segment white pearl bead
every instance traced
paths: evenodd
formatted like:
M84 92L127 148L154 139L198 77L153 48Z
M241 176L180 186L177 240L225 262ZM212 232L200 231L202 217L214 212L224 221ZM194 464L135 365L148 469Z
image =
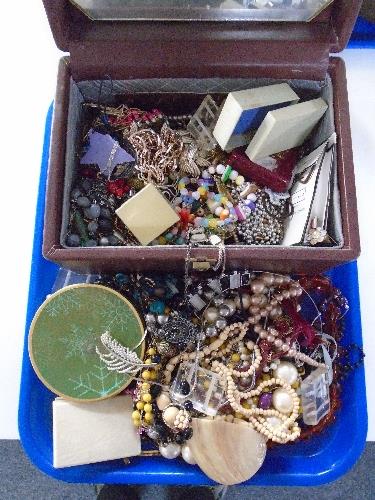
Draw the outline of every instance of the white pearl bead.
M168 407L163 411L163 419L165 422L169 427L173 427L173 425L178 414L180 410L176 407L172 406Z
M273 393L272 399L273 405L275 409L284 414L289 414L293 409L294 403L293 398L286 390L282 388L277 388Z
M244 308L244 309L248 309L251 303L251 297L249 294L245 293L243 294L242 295L242 304ZM239 296L238 296L234 299L236 307L239 309L241 308L241 301Z
M156 402L157 406L160 411L163 411L171 402L170 398L169 397L166 393L162 393L157 397Z
M216 170L214 166L210 166L208 169L208 171L211 175L214 174L215 174Z
M268 424L272 427L276 429L277 428L282 425L282 420L278 417L272 416L268 416L270 417L266 417L266 420Z
M251 288L254 294L260 294L264 292L265 286L263 282L259 280L260 281L253 281L251 285Z
M298 371L296 367L292 363L285 361L281 361L279 365L274 370L274 374L273 372L274 377L278 378L284 381L290 385L294 384L297 381L298 377Z
M218 206L215 210L215 215L219 217L222 212L223 212L224 208L222 206Z
M255 202L257 199L257 197L255 193L250 193L247 197L247 199L253 202Z
M165 458L169 459L173 459L178 457L181 451L181 446L175 443L170 443L164 446L162 444L159 448L161 455Z
M235 313L236 309L236 305L235 301L230 299L225 299L223 303L224 304L229 308L231 315Z
M222 175L224 172L226 167L222 164L218 164L216 167L216 172L220 175Z
M219 313L217 309L214 307L209 307L205 310L204 315L204 317L206 321L210 323L214 323L218 318L219 317Z
M191 450L188 444L186 444L182 446L181 453L182 458L188 463L192 465L196 464L196 462L193 455Z
M232 170L232 172L231 172L229 177L231 181L232 180L235 180L238 176L239 175L237 171L236 170Z

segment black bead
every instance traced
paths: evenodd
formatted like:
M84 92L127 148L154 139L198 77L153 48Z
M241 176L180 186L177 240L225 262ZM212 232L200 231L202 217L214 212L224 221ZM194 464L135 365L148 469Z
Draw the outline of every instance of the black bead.
M112 222L108 219L103 218L99 218L98 220L98 224L100 229L100 232L104 234L109 234L112 232L113 228Z
M180 433L175 436L175 441L177 444L181 444L185 442L186 440L183 435L184 434Z
M193 433L192 427L191 429L190 427L186 429L181 433L183 437L185 440L189 440L192 437Z
M154 426L157 433L159 434L161 441L166 442L170 437L170 433L164 424L157 424Z
M186 381L182 381L179 388L179 392L183 395L185 395L185 396L189 394L191 389L190 388L190 384L185 380Z
M193 405L191 401L189 400L184 403L184 408L188 411L192 411L193 409Z
M160 393L162 389L161 386L154 384L153 384L150 389L150 393L153 398L156 398Z

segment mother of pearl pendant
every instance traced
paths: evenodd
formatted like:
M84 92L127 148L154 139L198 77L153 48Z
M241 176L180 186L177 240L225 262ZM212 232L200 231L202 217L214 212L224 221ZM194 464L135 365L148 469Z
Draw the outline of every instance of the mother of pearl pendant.
M200 418L194 418L192 423L193 435L188 444L196 463L208 477L219 483L226 485L238 484L251 478L262 465L267 451L266 440L262 435L247 425L232 423L221 420L215 420Z

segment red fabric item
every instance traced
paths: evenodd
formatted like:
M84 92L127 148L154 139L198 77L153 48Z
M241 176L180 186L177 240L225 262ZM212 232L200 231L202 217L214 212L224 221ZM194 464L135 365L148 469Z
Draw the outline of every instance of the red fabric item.
M289 188L292 178L294 169L299 157L300 148L296 148L279 153L271 156L277 161L277 165L275 169L271 170L255 163L250 160L245 153L243 148L237 148L231 152L227 162L232 168L236 170L247 180L256 183L263 187L267 187L276 192L284 192Z

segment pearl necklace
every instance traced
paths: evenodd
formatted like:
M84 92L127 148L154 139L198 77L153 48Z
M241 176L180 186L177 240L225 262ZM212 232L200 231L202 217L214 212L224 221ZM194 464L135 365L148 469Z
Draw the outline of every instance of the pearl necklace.
M246 334L249 323L248 321L241 323L234 323L228 326L220 333L219 337L210 344L204 347L202 351L180 354L170 359L163 373L164 377L165 383L170 383L171 379L171 375L177 364L184 361L193 361L196 359L200 360L206 356L210 356L220 348L226 341L230 337L237 336L232 342L232 344L238 342L243 339Z
M214 361L212 365L212 370L219 374L223 379L226 379L228 400L233 410L249 419L250 424L259 432L263 434L268 438L275 442L284 443L295 440L300 434L300 429L295 422L299 415L300 402L296 392L291 386L281 379L275 378L261 382L256 389L251 390L247 392L242 392L237 389L233 377L233 371L218 361ZM250 408L244 408L241 404L241 399L247 399L261 394L264 389L276 385L280 386L289 394L293 401L293 408L292 412L288 417L279 411L274 409ZM278 417L282 422L280 426L276 428L269 423L264 417ZM249 369L253 368L253 372L256 370L255 363ZM288 429L292 424L292 430Z
M263 328L258 324L254 326L254 331L258 334L260 339L267 340L267 343L274 344L276 348L285 352L285 357L292 357L297 360L299 360L314 367L319 367L323 368L327 366L323 363L320 363L315 360L309 356L296 350L296 349L290 347L288 343L283 342L280 338L277 338L279 333L274 327L269 327L266 329Z

